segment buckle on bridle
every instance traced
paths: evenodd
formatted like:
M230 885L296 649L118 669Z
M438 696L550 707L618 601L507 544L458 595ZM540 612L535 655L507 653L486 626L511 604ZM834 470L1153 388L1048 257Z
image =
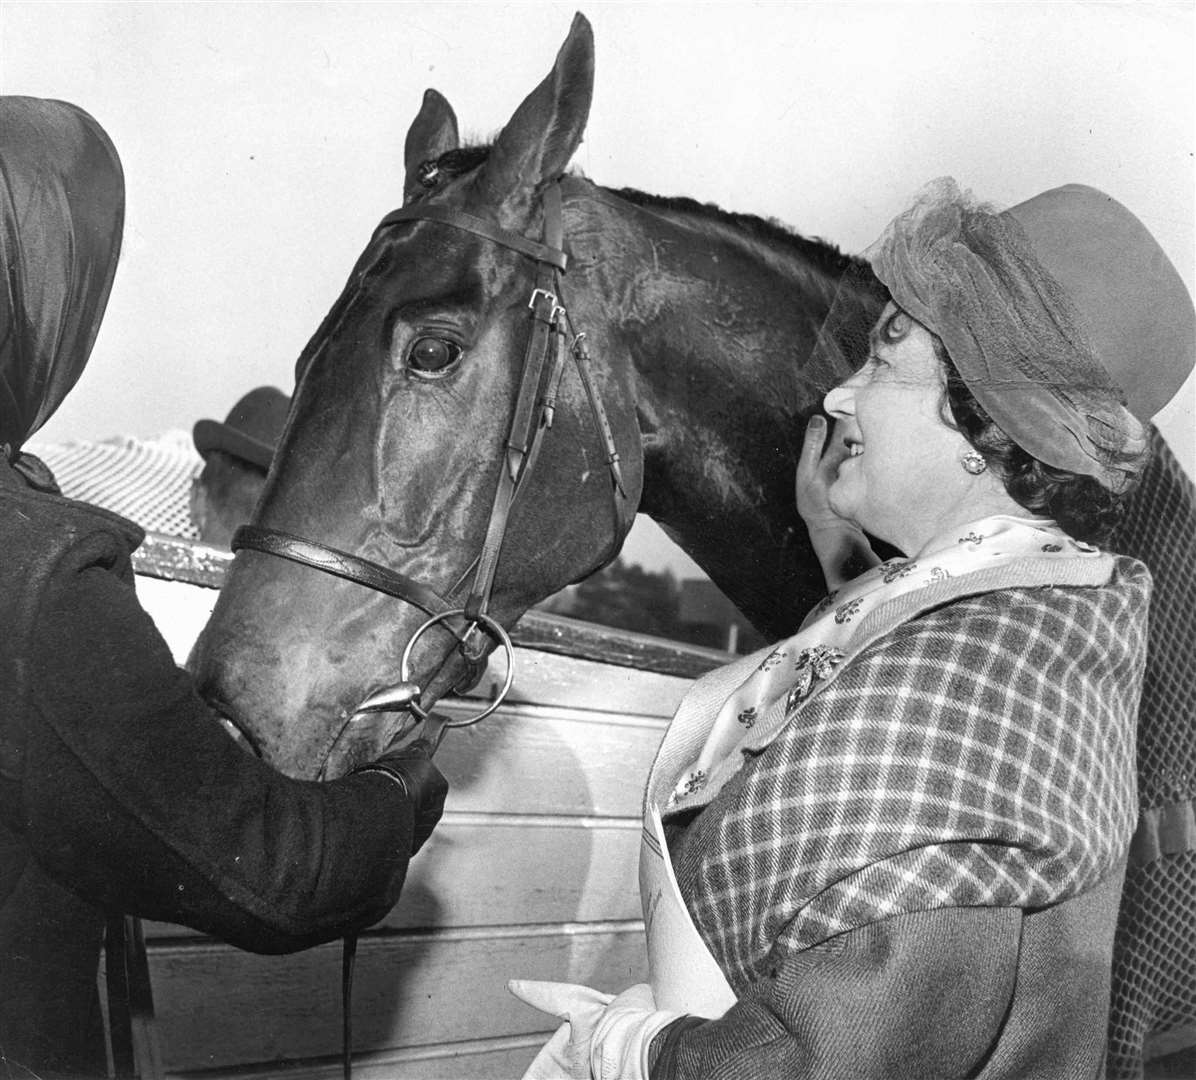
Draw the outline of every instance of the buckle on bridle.
M560 305L557 295L546 289L537 287L532 290L527 306L537 317L541 317L536 306L542 301L547 301L550 307L549 313L544 320L550 325L555 325L559 317L565 313L566 309Z

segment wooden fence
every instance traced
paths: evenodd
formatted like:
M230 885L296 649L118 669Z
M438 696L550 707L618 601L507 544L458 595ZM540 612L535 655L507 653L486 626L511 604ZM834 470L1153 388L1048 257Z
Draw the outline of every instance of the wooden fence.
M545 1017L514 999L505 988L510 977L574 981L615 992L646 977L636 874L642 783L667 722L693 677L727 658L724 654L530 612L514 630L518 670L509 701L481 725L448 733L436 760L452 785L442 822L413 863L400 901L384 921L360 938L354 992L354 1075L361 1080L518 1077L553 1027ZM287 957L255 957L176 925L149 923L146 934L162 1058L169 1076L331 1079L340 1075L340 947L334 944ZM139 593L181 659L213 604L228 555L183 542L151 537L136 558ZM467 701L442 702L448 714L471 710Z

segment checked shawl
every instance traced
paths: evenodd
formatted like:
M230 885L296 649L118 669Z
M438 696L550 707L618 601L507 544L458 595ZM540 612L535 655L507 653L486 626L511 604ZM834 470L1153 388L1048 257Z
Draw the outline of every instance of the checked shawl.
M832 677L797 705L768 744L744 755L742 766L679 836L670 837L679 885L703 938L738 993L762 976L776 960L890 915L953 906L1041 907L1079 894L1112 873L1127 850L1137 813L1134 762L1135 721L1145 655L1149 573L1133 559L1116 558L1107 584L1099 587L1013 587L966 596L907 618L845 661ZM648 795L667 793L678 772L665 767L663 748ZM713 696L727 689L726 677L714 672Z

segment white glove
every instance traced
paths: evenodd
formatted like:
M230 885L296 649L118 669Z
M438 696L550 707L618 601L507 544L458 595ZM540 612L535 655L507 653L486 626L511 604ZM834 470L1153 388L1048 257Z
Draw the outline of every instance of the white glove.
M590 1080L589 1052L591 1035L612 996L582 985L544 981L510 980L507 988L516 996L534 1008L565 1021L541 1050L524 1075L523 1080Z
M645 984L635 985L615 997L575 984L513 980L508 985L512 993L534 1007L566 1021L542 1049L525 1075L524 1080L649 1080L648 1051L652 1039L661 1029L683 1014L656 1009L651 989Z
M648 1054L650 1043L656 1034L684 1014L656 1009L653 993L647 984L636 984L619 994L606 1007L592 1035L590 1045L590 1069L595 1080L649 1080Z

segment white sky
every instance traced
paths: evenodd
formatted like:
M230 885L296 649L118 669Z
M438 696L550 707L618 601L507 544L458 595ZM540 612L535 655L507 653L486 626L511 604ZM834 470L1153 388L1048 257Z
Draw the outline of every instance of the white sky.
M436 86L454 106L466 136L490 137L549 69L578 3L37 2L0 0L0 91L69 99L90 111L111 134L124 163L128 196L125 244L108 312L88 370L38 441L154 433L224 414L244 391L266 382L290 389L292 362L337 294L376 221L401 201L402 144L426 86ZM1186 2L626 3L581 3L595 30L597 58L594 107L576 164L597 183L692 197L767 216L855 251L865 246L928 178L950 173L981 197L1007 206L1064 181L1091 183L1126 203L1148 224L1193 290L1196 6ZM1196 473L1196 384L1191 380L1159 421L1190 472ZM650 564L651 542L627 553Z

